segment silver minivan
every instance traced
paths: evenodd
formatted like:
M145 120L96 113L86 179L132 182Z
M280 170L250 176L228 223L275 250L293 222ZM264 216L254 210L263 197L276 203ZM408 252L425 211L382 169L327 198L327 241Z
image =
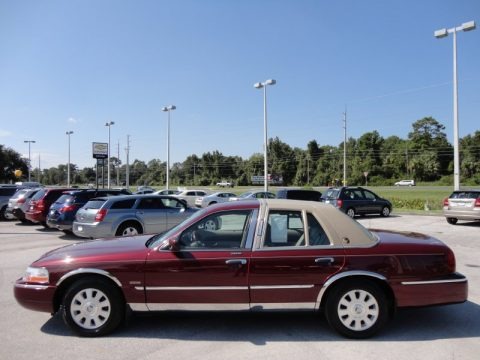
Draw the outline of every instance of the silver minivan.
M90 238L96 238L116 236L130 236L139 234L158 233L168 230L190 216L199 209L191 208L183 201L174 197L149 194L147 195L130 195L110 197L101 197L92 199L85 204L76 214L75 220L73 223L73 233L79 237Z

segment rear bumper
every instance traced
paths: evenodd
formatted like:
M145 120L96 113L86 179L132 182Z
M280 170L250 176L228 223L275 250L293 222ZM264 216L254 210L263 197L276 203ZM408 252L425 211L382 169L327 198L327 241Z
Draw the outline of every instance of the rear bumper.
M470 220L474 221L476 220L480 220L480 208L476 208L472 210L468 210L463 211L459 210L455 210L445 209L444 207L443 213L446 218L454 218L462 220Z
M27 211L25 214L25 218L30 221L36 223L46 222L46 217L42 212L38 211L32 211L34 212Z
M398 307L406 307L423 306L440 305L465 302L468 297L468 281L466 277L459 273L454 273L449 276L437 279L421 281L417 280L413 281L403 281L393 286L397 304Z
M56 228L63 231L64 230L71 231L73 227L73 222L68 221L64 221L56 219L51 219L47 217L47 224L49 227Z
M115 235L111 233L110 228L106 229L105 224L101 223L96 223L90 224L80 223L74 222L71 229L74 234L79 237L94 239L95 238L99 238L112 236Z

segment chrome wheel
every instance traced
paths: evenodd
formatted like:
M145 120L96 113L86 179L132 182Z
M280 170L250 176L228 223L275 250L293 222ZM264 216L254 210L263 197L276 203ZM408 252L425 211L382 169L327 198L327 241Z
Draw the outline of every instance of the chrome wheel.
M339 301L337 310L339 319L344 326L349 329L355 331L363 331L368 329L375 324L379 316L379 306L374 296L365 290L351 290L345 294Z
M217 222L212 219L210 219L206 221L204 225L205 230L217 230L218 226L217 227Z
M125 228L122 233L121 236L134 236L139 234L138 229L134 228L136 227L129 226Z
M97 329L104 325L110 317L111 311L112 310L110 302L107 296L100 290L92 288L88 288L82 290L75 295L72 300L70 306L70 313L74 322L79 326L85 329Z
M346 213L349 217L354 218L355 214L355 210L353 208L349 208Z
M384 217L388 217L390 214L390 210L386 205L382 210L381 215Z

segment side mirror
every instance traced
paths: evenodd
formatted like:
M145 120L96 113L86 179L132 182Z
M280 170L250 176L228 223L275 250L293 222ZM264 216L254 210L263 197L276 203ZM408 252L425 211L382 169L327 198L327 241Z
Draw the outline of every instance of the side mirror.
M167 243L168 243L168 248L172 251L179 251L180 247L179 244L178 239L174 238L170 238L172 239L169 239Z

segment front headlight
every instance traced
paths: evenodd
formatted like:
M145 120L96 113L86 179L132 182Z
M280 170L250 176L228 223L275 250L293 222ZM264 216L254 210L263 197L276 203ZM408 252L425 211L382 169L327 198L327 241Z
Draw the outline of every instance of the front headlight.
M22 279L26 282L33 283L39 283L43 284L49 282L49 273L47 269L45 268L28 267Z

